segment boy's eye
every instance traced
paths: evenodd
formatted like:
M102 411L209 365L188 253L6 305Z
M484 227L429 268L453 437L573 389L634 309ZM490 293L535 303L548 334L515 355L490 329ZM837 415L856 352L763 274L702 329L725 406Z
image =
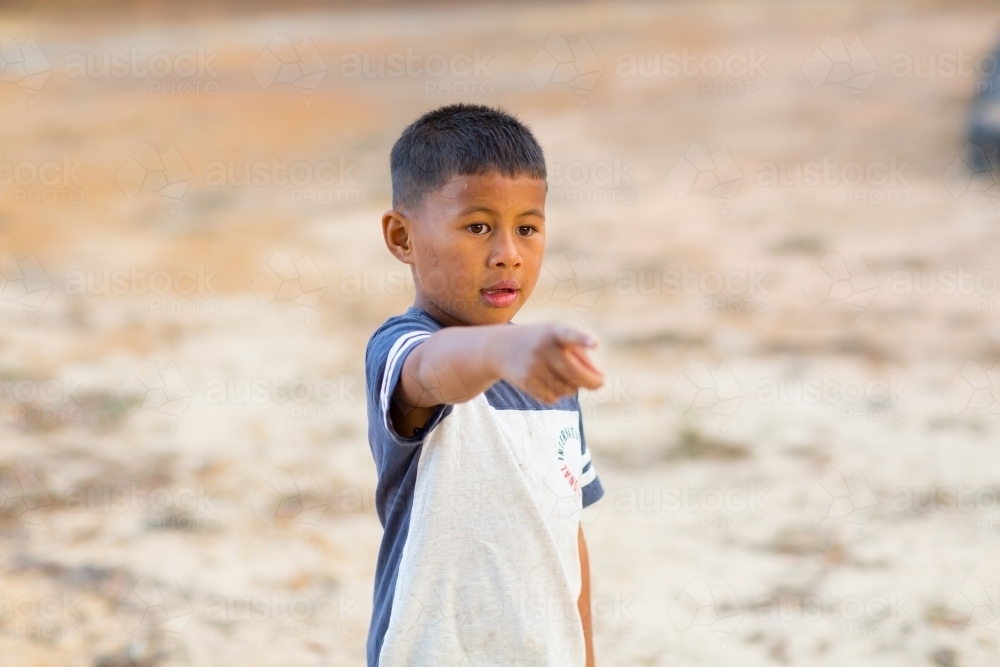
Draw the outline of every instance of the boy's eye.
M488 226L484 223L472 223L466 228L473 233L478 235L482 234L488 231Z
M536 228L530 225L522 225L517 228L518 234L522 236L528 236L537 231Z

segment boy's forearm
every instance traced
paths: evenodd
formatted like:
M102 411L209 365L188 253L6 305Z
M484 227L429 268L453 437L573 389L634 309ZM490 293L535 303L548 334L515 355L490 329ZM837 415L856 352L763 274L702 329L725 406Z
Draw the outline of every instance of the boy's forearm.
M450 327L438 331L417 346L406 358L395 398L398 404L415 408L430 407L445 403L452 404L468 401L483 392L502 378L502 370L499 366L502 355L497 352L503 332L510 329L507 325L480 325L482 326Z

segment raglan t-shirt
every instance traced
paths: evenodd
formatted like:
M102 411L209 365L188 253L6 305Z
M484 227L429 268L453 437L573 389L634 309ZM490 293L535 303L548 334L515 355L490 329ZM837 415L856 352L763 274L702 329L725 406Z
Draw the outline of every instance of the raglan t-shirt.
M604 495L586 445L578 396L565 397L553 405L544 404L502 380L468 402L438 406L424 426L409 437L401 437L392 426L389 407L408 353L442 326L423 310L411 306L403 315L390 318L371 336L366 353L367 406L370 444L377 471L376 510L384 531L376 568L373 614L367 644L368 667L510 666L583 667L586 658L582 625L577 603L581 588L578 533L580 510Z

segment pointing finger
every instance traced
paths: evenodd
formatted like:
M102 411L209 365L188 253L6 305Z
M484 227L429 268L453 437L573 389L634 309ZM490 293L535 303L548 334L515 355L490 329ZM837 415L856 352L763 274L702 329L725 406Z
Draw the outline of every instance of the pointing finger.
M575 345L590 348L596 347L598 342L597 337L587 332L564 325L558 324L553 327L552 332L559 344L563 346Z

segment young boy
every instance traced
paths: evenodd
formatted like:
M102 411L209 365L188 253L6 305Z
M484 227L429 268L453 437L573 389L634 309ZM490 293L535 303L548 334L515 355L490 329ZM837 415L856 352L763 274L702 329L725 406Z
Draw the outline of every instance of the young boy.
M405 130L390 152L393 206L381 219L385 243L394 257L411 266L416 290L415 303L402 315L390 318L371 336L366 354L369 439L378 474L376 506L384 534L377 562L373 616L367 645L368 667L511 666L581 667L593 665L587 552L579 521L580 510L604 494L585 443L577 389L601 387L604 378L584 352L597 344L594 336L556 323L514 325L510 322L531 294L539 275L544 250L546 174L543 152L529 130L514 117L489 107L459 104L428 112Z

